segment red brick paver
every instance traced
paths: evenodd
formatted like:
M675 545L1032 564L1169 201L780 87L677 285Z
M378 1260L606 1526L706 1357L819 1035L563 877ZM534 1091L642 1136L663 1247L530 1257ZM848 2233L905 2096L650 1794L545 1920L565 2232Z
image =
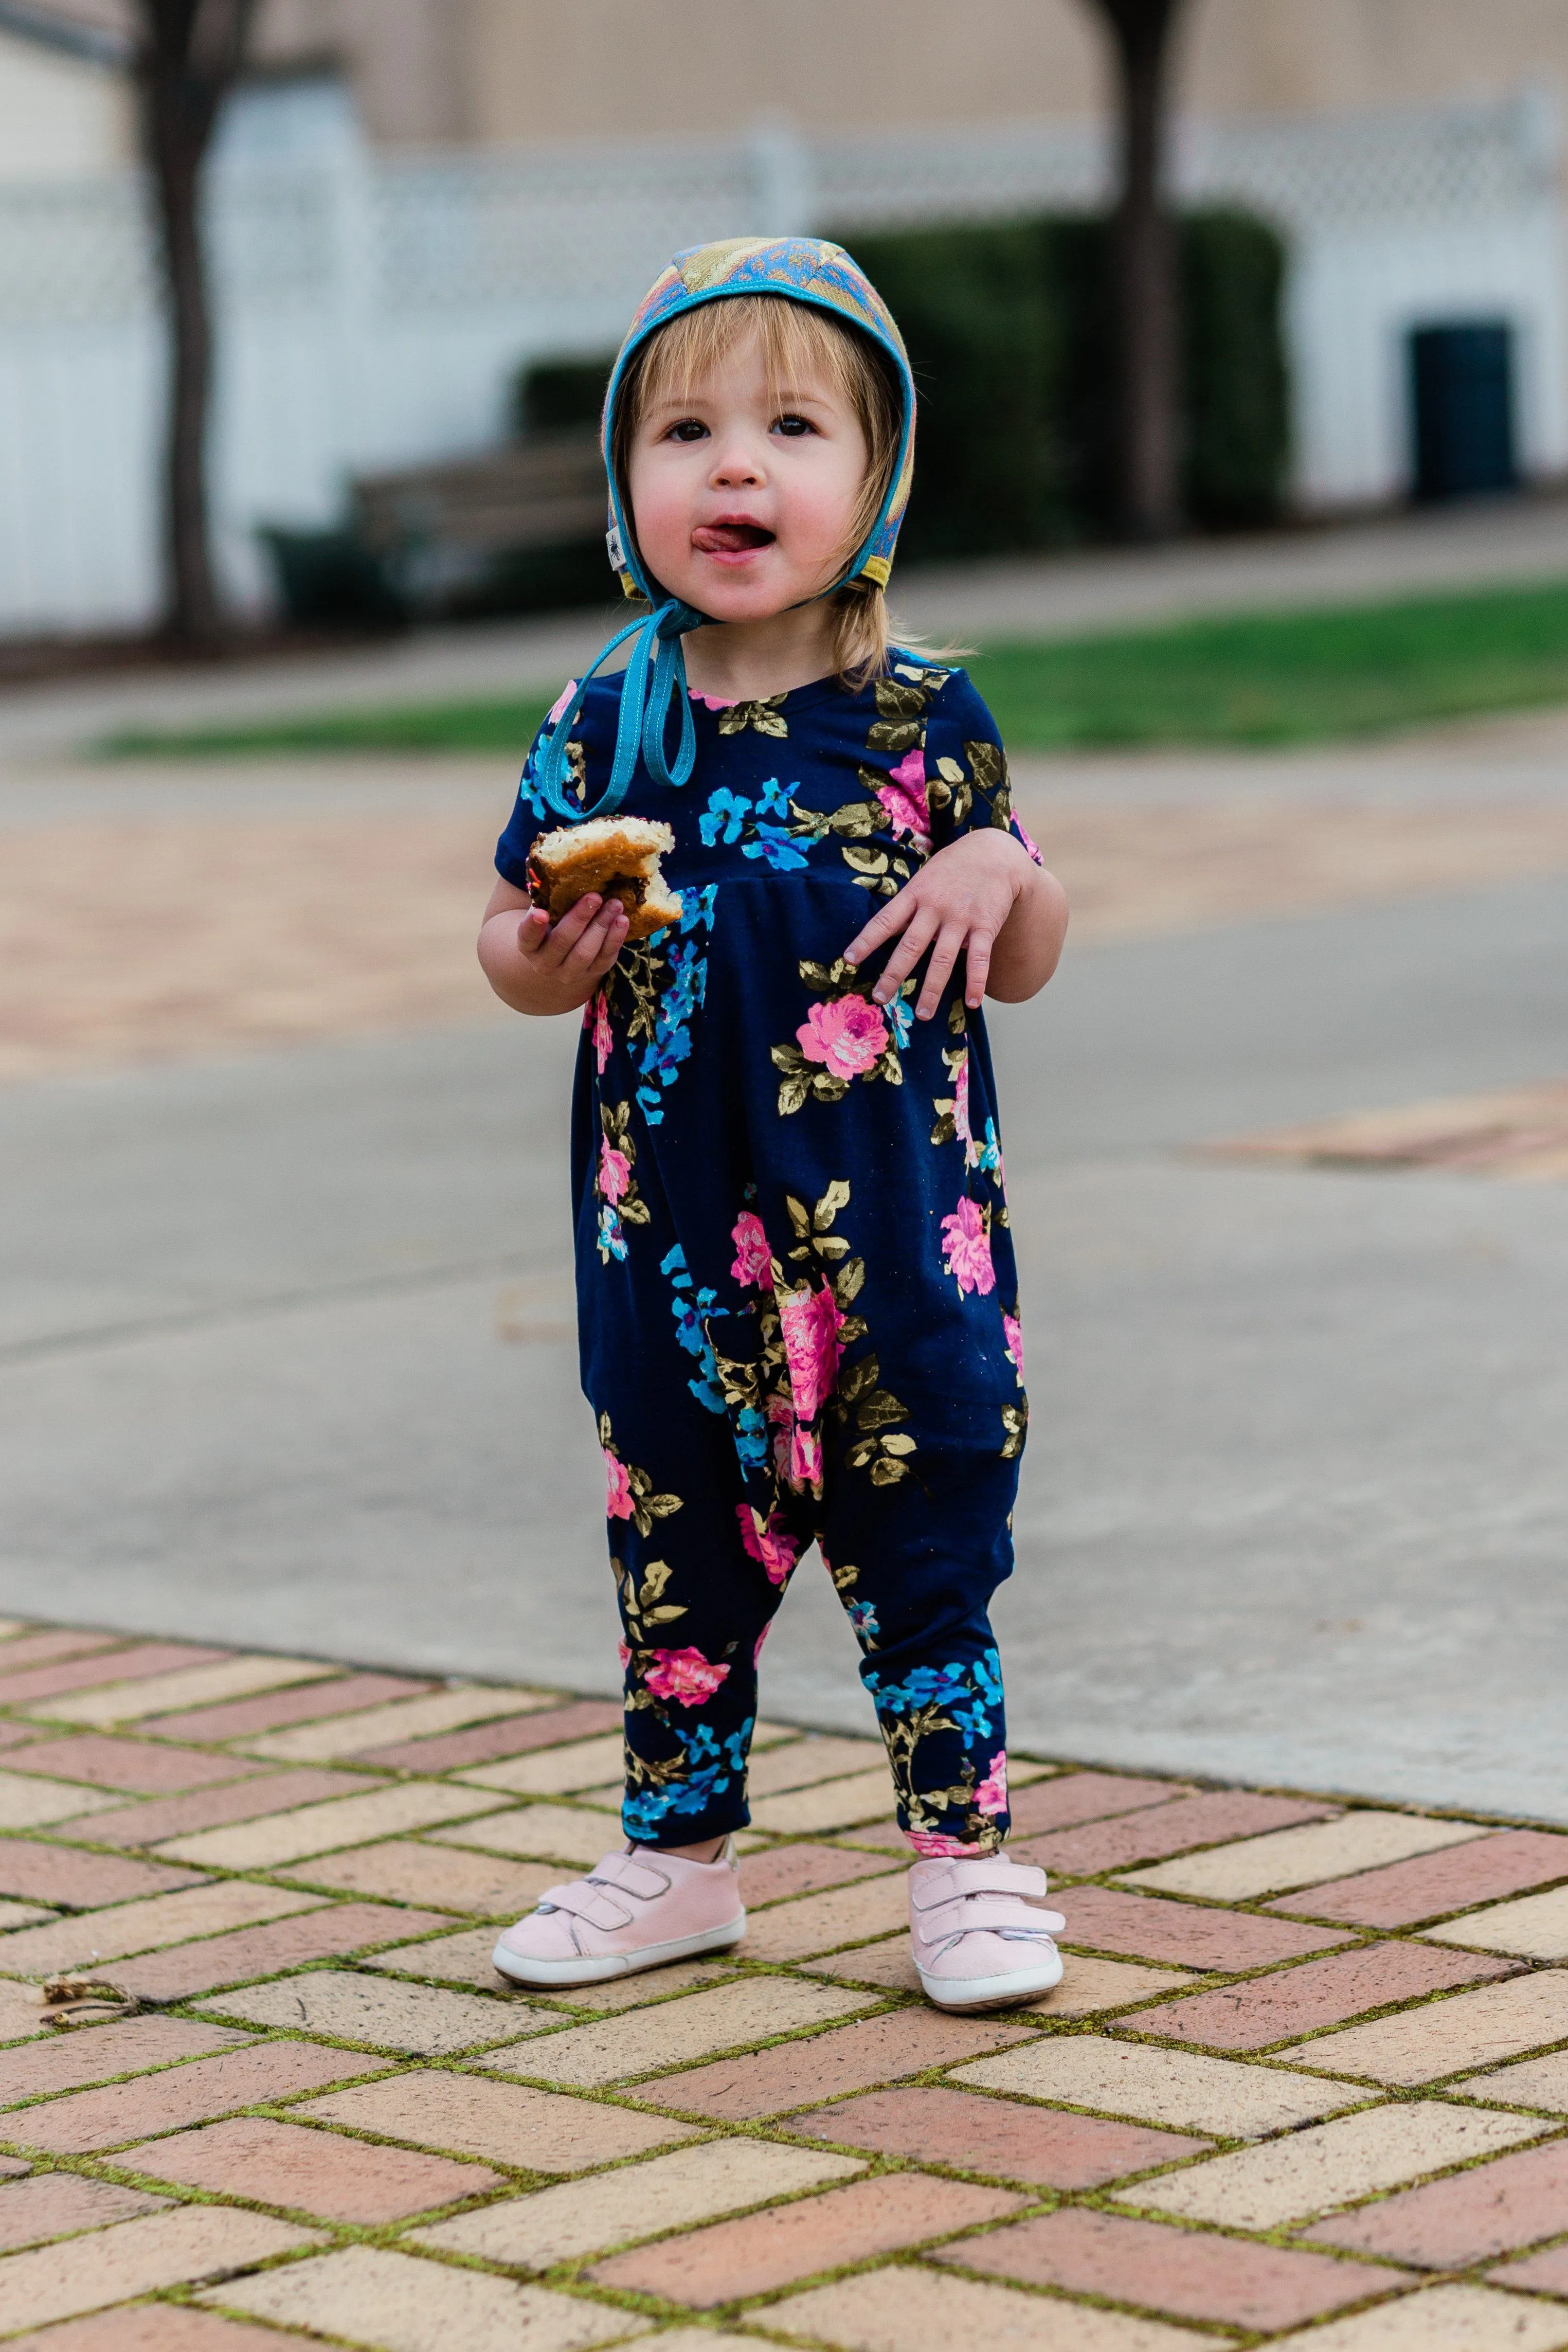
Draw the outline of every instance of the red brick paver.
M0 2105L66 2093L138 2072L170 2067L183 2061L238 2046L247 2037L226 2027L177 2018L141 2017L33 2042L0 2053ZM1 2122L0 2137L15 2136Z
M48 1697L131 1678L141 1678L183 1667L214 1663L232 1655L230 1652L174 1643L145 1643L73 1661L10 1674L0 1672L0 1706L35 1705ZM4 1666L4 1653L0 1651L0 1667Z
M1009 1801L1013 1837L1021 1839L1108 1816L1128 1812L1193 1794L1186 1784L1093 1771L1084 1771L1056 1777L1018 1790Z
M25 1751L13 1755L9 1768L130 1792L174 1793L195 1788L214 1786L255 1775L260 1768L251 1759L235 1759L106 1734L89 1733L78 1736L37 1738Z
M1568 1835L1512 1830L1279 1897L1268 1907L1294 1914L1382 1928L1413 1926L1471 1906L1501 1899L1568 1876Z
M450 1923L440 1915L364 1903L327 1906L265 1926L205 1939L114 1965L111 1973L114 1985L140 1997L165 2002L281 1971L308 1961L338 1957L387 1944Z
M743 1856L739 1865L740 1895L747 1909L842 1885L867 1876L884 1873L896 1866L890 1859L871 1853L805 1842Z
M1312 1928L1210 1906L1093 1886L1065 1890L1061 1905L1068 1922L1061 1939L1066 1946L1223 1972L1247 1970L1304 1956L1351 1940L1343 1931Z
M146 1863L120 1855L102 1855L78 1849L15 1838L0 1841L0 1895L72 1909L93 1909L204 1883L200 1872L173 1864Z
M1560 2140L1499 2157L1443 2179L1392 2196L1352 2214L1321 2223L1309 2233L1311 2240L1429 2268L1458 2268L1568 2231L1568 2141Z
M624 1712L619 1702L579 1701L571 1705L517 1717L507 1717L447 1735L400 1741L365 1750L357 1760L379 1767L447 1773L616 1729L622 1723Z
M218 2055L12 2112L0 2120L0 2132L15 2144L61 2154L93 2152L121 2146L158 2132L179 2130L242 2108L300 2095L331 2084L384 2072L392 2062L297 2042L280 2041L231 2050Z
M1006 2192L904 2173L849 2184L799 2202L675 2237L596 2265L588 2275L601 2283L703 2307L768 2292L797 2279L999 2218L1025 2201Z
M1430 1966L1424 1948L1391 1943L1357 1948L1118 2019L1119 2028L1186 2042L1227 2050L1257 2050L1336 2024L1381 2007L1416 1999L1434 1991L1513 1974L1518 1965L1469 1954L1444 1954L1441 1958L1457 1966Z
M1179 2352L1217 2329L1333 2352L1490 2339L1503 2323L1545 2352L1568 2294L1567 1972L1476 1941L1490 1921L1427 1924L1568 1884L1568 1834L1490 1829L1401 1863L1433 1824L1385 1808L1019 1760L1015 1851L1063 1880L1068 1977L1059 1994L1012 2015L954 2017L924 2002L903 1932L904 1845L884 1823L886 1780L856 1769L869 1744L768 1733L760 1779L774 1839L742 1859L749 1936L734 1954L524 1999L493 1972L494 1924L612 1842L613 1815L570 1792L612 1765L617 1705L349 1670L256 1692L277 1662L241 1656L196 1679L241 1693L112 1737L51 1727L35 1677L96 1693L105 1679L178 1669L214 1653L45 1629L0 1641L0 1731L14 1830L1 1838L0 2047L0 2330L35 2329L34 2352L256 2352L283 2326L402 2352L539 2341L539 2352L580 2352L653 2329L672 2352L740 2342L736 2326L865 2352L919 2352L965 2332L1001 2352ZM434 1777L513 1758L528 1803L453 1832L423 1826L465 1792ZM1283 1894L1259 1874L1281 1841L1340 1878ZM380 1738L380 1747L291 1765L293 1751ZM332 2245L340 2231L399 2231L396 2245ZM747 2307L727 2334L695 2324L736 2299ZM595 2261L559 2288L517 2277ZM79 1972L54 2002L24 1977ZM126 2013L136 2000L193 2002L183 2016ZM807 2278L865 2263L880 2266L799 2293ZM1087 1882L1151 1864L1155 1885ZM274 1867L330 1832L351 1842ZM469 1701L518 1711L462 1725Z
M195 2306L162 2304L124 2306L7 2341L6 2352L278 2352L280 2338L273 2330L227 2319Z
M1490 2280L1497 2284L1537 2291L1568 2297L1568 2244L1561 2244L1545 2252L1507 2263L1489 2273Z
M718 2120L753 2120L894 2078L1003 2050L1030 2036L1009 2025L942 2015L929 2010L906 2009L826 2032L805 2041L776 2045L743 2058L726 2060L638 2085L641 2100Z
M373 1785L361 1775L322 1769L302 1769L292 1773L259 1772L243 1781L95 1814L80 1834L92 1843L131 1847L152 1846L172 1837L258 1818L273 1811L340 1795L361 1793Z
M392 1699L417 1695L435 1686L427 1681L384 1674L364 1673L186 1710L157 1718L158 1738L216 1743L334 1716Z
M1175 1800L1145 1809L1021 1841L1014 1849L1016 1856L1061 1874L1088 1875L1169 1857L1197 1847L1331 1817L1336 1809L1332 1806L1238 1790L1218 1790Z
M913 2086L867 2094L793 2117L785 2128L792 2135L1066 2190L1085 2190L1201 2151L1208 2143L1172 2132L1093 2116L1023 2105L945 2086Z
M65 2172L38 2174L11 2185L0 2198L0 2253L5 2253L62 2235L101 2228L163 2207L167 2200L150 2193ZM3 2274L0 2271L0 2311L4 2308Z
M340 2222L375 2225L424 2212L503 2185L501 2177L485 2165L382 2146L262 2117L242 2116L122 2150L116 2160L126 2169Z
M1260 2331L1291 2327L1414 2280L1398 2271L1354 2266L1324 2257L1083 2210L1062 2209L1051 2214L1029 2219L947 2250L936 2258L1019 2282L1095 2295L1192 2319Z

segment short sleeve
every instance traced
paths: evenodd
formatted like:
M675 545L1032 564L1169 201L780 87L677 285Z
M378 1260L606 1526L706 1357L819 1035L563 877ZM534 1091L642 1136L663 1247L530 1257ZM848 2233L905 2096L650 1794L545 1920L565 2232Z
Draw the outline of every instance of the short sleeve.
M1037 865L1042 863L1040 852L1014 814L1008 762L995 719L964 670L925 669L924 681L927 696L924 755L925 775L934 850L942 848L965 833L988 826L1011 833Z
M537 835L561 822L548 807L538 783L543 747L554 725L569 707L577 691L577 680L570 680L538 730L525 762L514 810L497 845L496 867L502 877L518 890L528 890L527 868L528 853ZM586 796L591 768L597 776L612 757L619 710L620 674L606 679L594 679L589 685L581 714L566 746L566 761L572 785L580 800Z

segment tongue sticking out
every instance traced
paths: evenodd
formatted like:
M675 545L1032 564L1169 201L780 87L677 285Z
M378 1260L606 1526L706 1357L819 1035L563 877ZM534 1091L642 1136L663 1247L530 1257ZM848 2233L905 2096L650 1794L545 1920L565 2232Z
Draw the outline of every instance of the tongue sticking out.
M775 535L765 528L748 523L727 523L697 527L692 533L692 544L697 551L711 553L738 552L772 544Z

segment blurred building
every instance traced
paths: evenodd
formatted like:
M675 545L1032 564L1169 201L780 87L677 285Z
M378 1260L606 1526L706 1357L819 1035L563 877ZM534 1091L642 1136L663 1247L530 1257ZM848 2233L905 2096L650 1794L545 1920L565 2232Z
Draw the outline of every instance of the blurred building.
M262 0L255 73L228 112L213 175L210 238L222 339L214 475L223 562L237 593L260 595L256 522L329 520L350 472L481 447L507 429L510 383L528 355L600 352L668 251L717 234L986 217L1103 202L1112 181L1105 56L1085 0L782 0L769 11L727 0ZM1411 475L1405 348L1410 329L1432 319L1500 318L1513 331L1521 448L1535 475L1568 472L1568 314L1559 121L1568 99L1568 5L1545 0L1191 0L1178 61L1176 190L1185 199L1239 201L1275 219L1289 237L1298 498L1322 507L1398 496ZM156 462L163 351L126 68L135 18L129 0L0 0L0 629L103 626L144 620L156 596Z

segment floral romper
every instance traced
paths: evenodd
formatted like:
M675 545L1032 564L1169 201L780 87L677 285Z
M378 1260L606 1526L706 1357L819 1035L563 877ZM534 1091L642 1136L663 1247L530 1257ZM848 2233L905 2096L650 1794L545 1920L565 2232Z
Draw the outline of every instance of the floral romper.
M965 1008L962 961L933 1020L914 1020L919 974L884 1008L870 997L883 955L853 971L841 954L873 909L938 848L976 824L1009 828L1037 856L1011 813L1006 764L991 716L963 672L895 654L891 673L854 693L831 677L757 703L694 702L698 753L693 781L678 795L635 773L623 813L670 823L677 841L663 869L685 904L680 926L628 947L586 1010L572 1119L581 1374L606 1459L610 1544L624 1631L628 1835L655 1845L682 1845L743 1826L758 1654L796 1561L815 1539L862 1649L861 1671L890 1755L900 1823L920 1853L993 1849L1008 1828L1002 1683L987 1605L1012 1565L1011 1515L1026 1424L1018 1299L991 1066L982 1016ZM621 680L591 684L570 754L574 773L597 794L612 758ZM554 823L537 791L537 743L496 860L502 877L525 889L529 845Z

